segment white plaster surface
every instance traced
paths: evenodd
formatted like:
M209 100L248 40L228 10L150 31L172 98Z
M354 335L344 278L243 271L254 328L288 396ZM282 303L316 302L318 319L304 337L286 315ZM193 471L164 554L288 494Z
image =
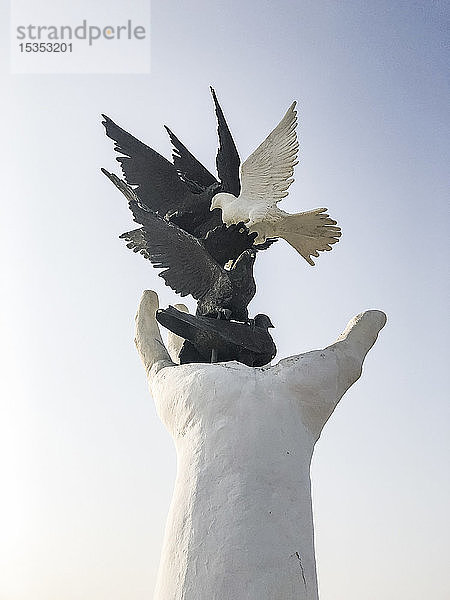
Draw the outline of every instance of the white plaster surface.
M151 391L160 417L174 439L178 460L177 478L167 524L154 600L316 600L318 596L315 562L310 480L310 464L314 446L324 425L344 393L360 377L363 360L387 319L381 311L371 310L354 317L336 343L327 348L284 359L273 367L251 368L237 362L175 366L162 343L154 313L159 305L155 292L145 291L136 317L136 344L147 371Z

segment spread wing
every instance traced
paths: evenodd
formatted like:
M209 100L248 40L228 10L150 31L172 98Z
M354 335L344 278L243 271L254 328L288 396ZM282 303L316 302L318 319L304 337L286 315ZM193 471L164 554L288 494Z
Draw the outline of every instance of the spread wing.
M197 193L202 191L214 184L218 184L217 179L211 174L207 168L202 165L182 143L169 128L165 126L166 131L167 131L171 142L173 146L172 161L179 175L186 183L193 192Z
M116 175L107 171L105 168L101 168L102 173L106 175L111 182L119 189L128 201L128 205L134 217L134 221L142 225L146 225L149 212L149 207L143 206L139 198L134 190ZM157 214L156 212L151 214Z
M221 341L234 345L259 354L267 351L273 341L270 335L267 331L246 324L221 320L205 317L193 315L179 311L170 305L167 309L158 310L156 317L160 323L174 333L185 339L193 341L199 338L199 334L203 337L208 337L213 345Z
M156 267L166 269L159 274L172 289L183 296L190 294L199 301L213 288L232 291L232 283L226 271L212 258L199 240L190 234L156 214L141 207L138 198L133 190L122 180L121 185L126 191L126 196L133 213L139 214L144 227L123 234L119 237L128 241L127 247L142 254L146 258Z
M240 163L240 158L230 131L214 90L211 86L211 91L215 106L215 110L217 118L218 128L219 147L216 158L216 163L218 176L222 184L222 191L230 193L238 197L240 193L241 187L239 171Z
M149 214L149 222L153 220L152 228L143 227L123 234L119 238L127 240L127 247L136 252L140 253L156 267L166 269L159 274L165 281L167 285L182 296L191 295L197 300L201 300L213 287L228 290L230 295L232 291L232 284L225 270L220 267L207 252L199 241L188 233L154 214Z
M180 178L174 165L156 151L146 145L114 123L109 117L102 115L104 119L103 123L107 134L115 143L115 150L121 154L117 159L121 166L126 182L130 185L135 186L141 202L156 213L163 215L178 209L182 205L195 203L195 196Z
M203 238L211 230L221 225L221 218L218 210L208 211L203 214L199 209L196 214L188 212L171 216L170 221L182 229L191 233L197 238ZM141 201L134 190L116 175L108 172L107 170L102 168L101 170L123 194L127 198L129 207L134 216L134 221L144 226L148 224L149 209ZM259 247L256 249L266 249Z
M275 207L278 202L288 194L288 189L293 181L294 166L297 164L298 146L296 131L297 120L296 101L289 108L283 118L277 126L243 164L241 168L241 181L242 189L241 194L250 204L252 209L259 209L264 212L268 209Z

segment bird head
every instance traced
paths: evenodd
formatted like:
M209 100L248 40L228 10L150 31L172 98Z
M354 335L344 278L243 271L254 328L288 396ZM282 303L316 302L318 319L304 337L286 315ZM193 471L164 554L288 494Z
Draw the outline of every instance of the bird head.
M274 326L268 316L264 314L257 314L254 319L254 325L257 327L264 328L262 329L274 328Z
M227 204L231 201L235 200L237 198L231 194L224 192L220 192L214 196L211 203L210 210L211 211L217 208L221 209Z

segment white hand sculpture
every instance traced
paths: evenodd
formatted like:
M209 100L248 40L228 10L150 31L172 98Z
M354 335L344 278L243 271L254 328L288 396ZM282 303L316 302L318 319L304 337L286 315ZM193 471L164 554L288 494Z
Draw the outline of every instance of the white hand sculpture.
M346 390L360 377L364 359L386 321L385 313L375 310L364 312L353 319L336 342L327 348L284 359L275 366L252 368L238 362L176 365L171 359L162 341L155 315L158 305L156 292L145 291L136 318L136 345L147 372L150 388L159 415L174 439L178 458L178 469L174 493L167 523L160 567L154 599L162 600L318 600L315 562L310 482L310 464L314 446L323 427ZM176 340L172 347L180 349Z

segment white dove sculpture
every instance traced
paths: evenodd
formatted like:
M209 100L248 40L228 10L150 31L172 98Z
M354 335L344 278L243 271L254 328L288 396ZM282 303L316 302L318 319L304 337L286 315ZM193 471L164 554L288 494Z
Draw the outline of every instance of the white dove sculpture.
M299 146L296 133L297 119L296 102L293 102L280 122L275 128L241 166L240 171L241 190L239 196L223 192L216 194L212 200L210 210L221 208L223 222L228 225L244 222L251 231L259 233L254 243L262 243L268 238L284 238L311 266L315 264L310 256L319 257L319 251L328 251L332 249L332 245L339 241L341 231L334 220L327 215L327 207L294 214L290 214L278 208L277 204L288 195L288 189L293 181L294 166L298 163L297 157Z

